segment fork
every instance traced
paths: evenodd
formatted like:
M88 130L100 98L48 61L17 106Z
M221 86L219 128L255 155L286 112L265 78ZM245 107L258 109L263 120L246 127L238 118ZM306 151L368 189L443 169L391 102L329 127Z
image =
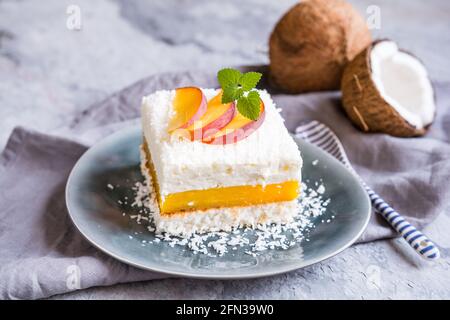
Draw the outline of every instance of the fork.
M438 247L425 235L408 222L405 218L396 211L389 205L362 180L351 165L342 144L334 132L328 127L318 121L314 120L298 126L295 133L297 137L315 145L339 160L351 172L356 176L368 194L374 208L406 241L420 256L427 260L433 261L440 259L440 253Z

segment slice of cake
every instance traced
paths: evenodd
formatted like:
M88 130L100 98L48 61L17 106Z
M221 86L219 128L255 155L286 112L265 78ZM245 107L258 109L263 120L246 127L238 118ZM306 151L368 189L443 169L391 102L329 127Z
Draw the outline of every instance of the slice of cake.
M260 102L260 109L256 119L252 120L244 116L239 112L235 102L222 103L223 90L190 87L167 91L159 91L143 98L142 109L143 143L141 147L141 169L152 191L156 194L155 221L157 232L166 232L177 235L185 235L215 231L228 231L237 226L253 226L270 223L290 223L297 213L297 200L300 190L302 160L297 145L288 132L279 113L267 92L258 90Z

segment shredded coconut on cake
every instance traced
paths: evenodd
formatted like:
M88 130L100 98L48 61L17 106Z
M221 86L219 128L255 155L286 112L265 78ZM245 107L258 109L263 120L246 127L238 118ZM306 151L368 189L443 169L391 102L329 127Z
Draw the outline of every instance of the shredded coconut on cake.
M324 199L325 187L321 181L313 183L314 187L310 187L302 182L302 194L298 200L299 211L293 222L286 224L258 225L253 228L246 227L234 228L229 232L220 231L201 234L193 234L186 237L176 236L165 233L155 233L154 240L142 242L143 246L164 241L171 247L180 246L191 251L195 254L204 254L214 257L223 255L241 249L247 254L255 256L266 250L286 250L299 244L303 241L310 241L307 237L308 231L315 227L315 221L328 223L335 218L319 220L315 219L324 214L331 199ZM155 232L153 214L156 202L156 197L146 183L138 181L133 185L134 200L131 205L132 209L138 210L138 214L129 214L130 219L135 220L137 224L144 224L149 232ZM117 201L122 205L127 203L126 198Z

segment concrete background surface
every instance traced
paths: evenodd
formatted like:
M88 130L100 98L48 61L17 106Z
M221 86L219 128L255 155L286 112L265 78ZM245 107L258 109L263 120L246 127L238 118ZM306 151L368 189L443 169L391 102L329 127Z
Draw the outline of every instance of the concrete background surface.
M67 124L74 114L141 78L155 73L195 68L215 70L223 66L267 63L267 39L274 25L283 13L297 1L290 0L272 1L267 0L195 1L170 0L166 1L125 0L107 1L70 0L20 1L0 0L0 149L2 149L13 127L21 125L45 132L50 132ZM445 212L426 231L441 247L444 258L433 264L421 261L401 239L392 240L354 246L335 257L307 268L286 274L263 279L240 281L204 281L188 279L169 279L89 289L54 297L60 299L179 299L253 299L273 298L320 299L369 299L450 298L450 212ZM365 16L368 5L377 5L381 11L381 29L372 31L375 37L391 38L424 60L433 81L449 82L448 53L450 49L450 2L445 0L422 1L418 0L365 0L352 2ZM75 3L81 10L81 30L75 31L67 29L67 6Z

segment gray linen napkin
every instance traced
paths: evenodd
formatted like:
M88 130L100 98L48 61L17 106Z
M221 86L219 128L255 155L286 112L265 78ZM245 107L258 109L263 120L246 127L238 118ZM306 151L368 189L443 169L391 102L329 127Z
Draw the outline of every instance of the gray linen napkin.
M62 128L53 134L71 138L83 144L58 137L16 128L0 158L0 298L40 298L87 287L167 277L166 275L144 271L128 266L109 257L92 247L73 227L67 214L64 197L64 189L67 177L75 162L86 149L86 145L92 144L105 135L122 127L135 123L139 113L141 97L156 90L188 85L207 87L216 87L215 74L196 71L182 73L157 75L142 80L80 113L67 128ZM450 189L446 187L450 174L450 109L447 101L450 85L442 84L436 86L439 99L438 118L429 133L424 138L406 139L395 138L380 134L363 134L353 127L341 111L338 93L318 93L292 96L280 94L271 90L275 101L282 109L288 128L294 132L295 126L306 119L316 119L326 124L334 130L343 143L355 168L369 185L419 228L429 223L441 212L450 208ZM371 223L359 243L395 236L394 232L374 214Z
M90 245L77 231L72 224L66 210L64 191L67 178L74 164L87 147L67 140L30 131L20 128L15 128L0 159L0 299L12 299L16 298L29 299L41 298L81 288L165 277L163 275L144 271L126 265L102 253Z

